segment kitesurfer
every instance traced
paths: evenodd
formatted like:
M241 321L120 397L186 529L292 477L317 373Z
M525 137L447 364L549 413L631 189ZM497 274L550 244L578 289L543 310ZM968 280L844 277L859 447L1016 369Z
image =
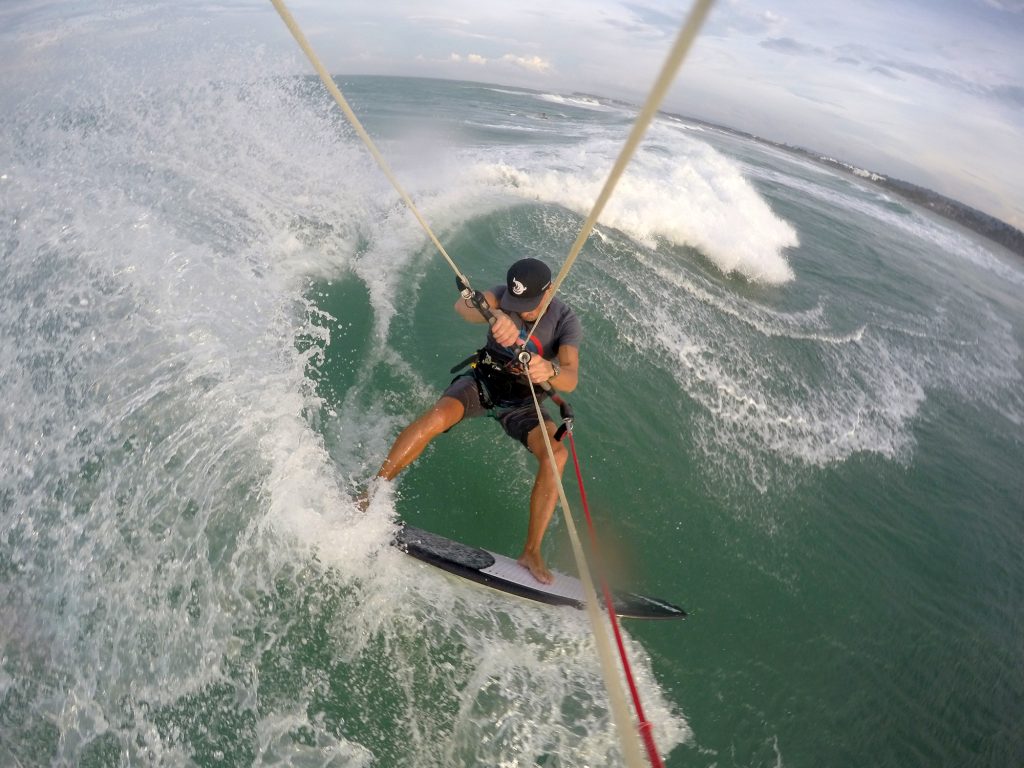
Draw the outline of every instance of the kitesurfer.
M537 459L539 464L530 499L530 514L526 542L518 561L542 584L554 581L542 557L541 544L557 501L557 483L550 464L526 375L536 386L545 382L556 391L572 392L578 384L579 347L582 337L582 326L573 311L555 296L529 339L525 338L552 288L550 268L539 259L525 258L510 265L505 284L483 292L496 320L489 330L485 346L466 363L472 363L471 372L456 377L433 406L403 430L389 452L377 476L390 481L415 460L435 437L466 418L490 414L498 420L508 435L520 441ZM471 301L461 298L453 306L459 316L468 323L483 323L486 319ZM559 474L563 471L568 454L561 442L551 440ZM532 354L525 372L512 352L519 345ZM557 427L543 406L544 427L552 437ZM544 390L537 388L538 397L545 397Z

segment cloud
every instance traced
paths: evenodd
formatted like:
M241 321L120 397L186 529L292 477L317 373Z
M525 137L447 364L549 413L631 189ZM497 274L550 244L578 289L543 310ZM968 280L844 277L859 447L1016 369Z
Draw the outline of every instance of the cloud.
M891 70L922 79L941 87L961 92L969 95L993 100L1012 107L1024 107L1024 87L1014 84L983 82L976 79L970 79L950 70L921 65L903 60L886 59L880 61L878 66L874 67L874 71ZM887 72L882 72L898 79L904 79Z
M512 54L506 54L497 61L534 72L545 74L550 68L550 62L539 56L524 57ZM493 61L482 55L476 53L462 54L454 52L448 56L448 61L461 64L480 66L486 66ZM420 59L425 60L421 54Z
M615 19L604 19L603 23L611 27L628 35L634 35L638 36L651 33L652 28L648 25L633 20Z
M438 27L461 26L469 26L471 22L467 19L450 17L419 15L415 15L406 17L408 21L419 24Z
M457 63L463 63L482 66L487 64L487 58L481 55L474 53L464 55L454 52L449 55L449 61Z
M1024 14L1024 0L984 0L985 4L997 10L1012 13Z
M506 54L502 57L502 61L509 63L527 70L543 74L547 72L550 68L550 62L536 55L529 57L518 56L513 54Z
M972 94L977 95L981 89L978 84L972 82L949 70L929 66L901 59L890 58L878 61L880 66L920 78L941 86L959 89Z
M761 40L760 47L779 53L796 56L832 57L833 63L859 66L863 63L869 72L897 81L911 81L915 78L945 89L996 101L1012 107L1024 106L1024 88L1016 84L985 82L979 79L967 77L950 68L931 66L904 58L898 58L863 44L842 44L829 50L804 43L790 37L778 37Z
M798 55L820 55L826 52L821 48L805 44L788 37L783 37L779 38L769 38L761 42L760 46L770 50L785 54Z
M869 71L877 73L889 78L896 80L901 80L903 79L885 67L881 66L873 66Z
M622 7L632 13L641 22L633 27L634 31L650 32L652 27L664 34L674 34L678 29L681 22L682 14L674 15L666 13L660 10L636 3L622 3ZM626 25L619 23L618 26L626 29Z
M879 55L877 51L869 46L861 43L845 43L834 47L834 52L841 57L848 57L856 59L858 63L862 60L873 61L877 59Z
M1024 107L1024 87L1013 85L999 85L990 89L990 94L996 99L1018 107Z
M713 37L731 37L737 34L744 35L754 35L777 34L787 23L786 18L780 14L763 8L760 3L751 4L743 0L727 0L726 7L711 13L703 33Z

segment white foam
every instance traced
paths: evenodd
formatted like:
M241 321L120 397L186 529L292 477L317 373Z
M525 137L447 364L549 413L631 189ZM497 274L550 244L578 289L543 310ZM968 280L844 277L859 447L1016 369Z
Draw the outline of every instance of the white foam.
M912 425L931 388L953 391L966 401L984 403L1019 424L1024 406L1017 363L1021 355L1010 324L991 308L959 305L961 300L949 294L934 310L924 314L879 306L863 307L855 326L837 327L831 307L839 305L848 316L847 302L823 294L820 305L805 311L783 311L764 306L675 263L656 252L633 249L633 260L605 260L601 265L611 279L598 281L594 303L605 313L619 317L619 336L650 364L662 368L678 383L680 394L700 406L691 429L709 469L740 488L752 484L763 491L779 484L778 463L822 467L867 451L898 461L909 459L915 443Z
M313 731L313 744L301 743L294 738L294 734L308 729L309 718L303 706L290 713L283 714L273 713L260 718L255 727L258 748L256 765L276 766L282 764L300 768L368 768L374 764L374 757L371 751L360 745L334 737L324 722L321 712L316 727Z
M598 112L622 111L620 109L612 106L601 101L597 98L579 95L565 95L549 93L535 94L538 100L563 106L576 107Z
M725 274L739 274L753 281L774 284L790 281L794 276L783 252L799 243L794 228L776 215L740 172L737 165L708 146L684 139L676 139L666 153L651 149L641 152L619 183L599 221L603 225L619 229L651 249L662 239L672 244L694 246ZM595 202L619 147L617 142L593 137L582 146L510 158L503 162L477 163L478 178L522 197L560 205L585 216Z

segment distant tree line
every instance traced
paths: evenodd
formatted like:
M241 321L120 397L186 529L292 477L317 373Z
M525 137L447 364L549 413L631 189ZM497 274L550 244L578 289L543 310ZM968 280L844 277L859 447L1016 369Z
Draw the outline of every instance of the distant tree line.
M1024 232L990 215L930 190L901 180L885 177L875 182L888 189L996 242L1024 257Z
M885 188L906 199L930 210L988 238L1014 252L1024 257L1024 232L997 218L926 188L898 179L859 169L847 163L788 145L776 145L828 165L852 173L865 180Z

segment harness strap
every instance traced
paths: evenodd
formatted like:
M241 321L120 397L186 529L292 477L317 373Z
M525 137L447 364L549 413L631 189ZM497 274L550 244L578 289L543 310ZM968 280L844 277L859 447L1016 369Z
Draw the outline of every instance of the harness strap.
M454 374L458 373L478 360L478 353L473 353L456 365L451 368L449 372Z

